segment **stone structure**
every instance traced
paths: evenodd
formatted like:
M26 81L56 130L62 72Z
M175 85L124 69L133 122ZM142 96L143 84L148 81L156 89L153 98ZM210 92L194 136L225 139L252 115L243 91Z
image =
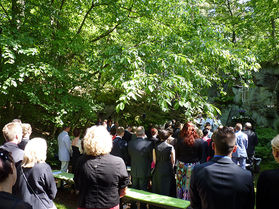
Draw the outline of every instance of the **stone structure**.
M225 124L229 124L234 116L241 117L240 113L245 111L244 115L248 116L258 125L256 126L278 128L279 122L279 66L265 66L258 72L254 73L254 86L249 88L241 87L241 86L233 88L234 95L234 103L227 108L222 110L222 122Z

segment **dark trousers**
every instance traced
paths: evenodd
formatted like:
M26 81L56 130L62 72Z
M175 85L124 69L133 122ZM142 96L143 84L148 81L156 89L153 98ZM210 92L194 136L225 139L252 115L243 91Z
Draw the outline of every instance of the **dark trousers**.
M147 191L149 180L149 178L145 177L133 177L132 175L132 188L142 190ZM147 209L146 204L140 204L140 209ZM136 203L132 203L131 205L131 209L135 209L137 208Z
M148 188L149 178L143 177L132 177L132 188L142 190L147 191Z

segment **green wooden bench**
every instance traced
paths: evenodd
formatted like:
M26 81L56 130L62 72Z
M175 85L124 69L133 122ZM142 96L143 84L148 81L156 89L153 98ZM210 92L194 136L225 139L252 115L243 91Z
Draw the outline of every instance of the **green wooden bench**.
M56 178L58 180L62 180L70 183L74 183L73 177L74 179L74 174L70 173L63 172L59 170L54 170L52 171L54 178Z
M133 200L137 202L141 202L146 203L160 207L165 208L169 208L173 209L175 208L179 208L183 209L188 208L189 205L190 207L190 202L188 201L163 195L160 195L144 191L131 188L128 188L126 194L124 198L127 199Z
M131 188L128 188L125 195L124 199L129 200L127 201L132 200L138 202L149 203L147 204L153 205L164 208L169 208L173 209L178 208L184 209L189 207L187 206L190 206L190 202L188 201L163 195L160 195L149 192L144 191ZM69 183L74 183L73 179L75 174L62 172L58 170L53 170L53 174L56 179L65 181Z

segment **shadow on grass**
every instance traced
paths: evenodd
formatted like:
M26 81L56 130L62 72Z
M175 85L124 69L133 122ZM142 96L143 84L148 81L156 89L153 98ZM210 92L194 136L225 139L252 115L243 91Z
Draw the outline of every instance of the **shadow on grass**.
M77 209L78 205L78 195L72 193L70 188L67 188L63 189L59 189L57 193L56 197L54 201L57 208L60 209Z

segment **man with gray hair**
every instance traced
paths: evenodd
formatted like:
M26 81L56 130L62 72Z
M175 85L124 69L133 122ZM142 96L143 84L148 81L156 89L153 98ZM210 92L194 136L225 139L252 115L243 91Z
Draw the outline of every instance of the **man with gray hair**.
M248 148L246 149L249 161L250 159L250 162L253 158L255 153L255 147L258 143L258 138L255 132L252 131L252 124L248 122L246 123L245 123L244 127L244 131L243 131L248 137Z
M136 129L136 134L137 138L131 140L128 144L128 152L130 156L131 160L131 170L132 184L132 188L138 189L142 190L147 191L148 183L151 176L152 151L153 147L152 142L146 139L145 136L145 132L144 127L140 126ZM140 207L144 209L144 206Z

